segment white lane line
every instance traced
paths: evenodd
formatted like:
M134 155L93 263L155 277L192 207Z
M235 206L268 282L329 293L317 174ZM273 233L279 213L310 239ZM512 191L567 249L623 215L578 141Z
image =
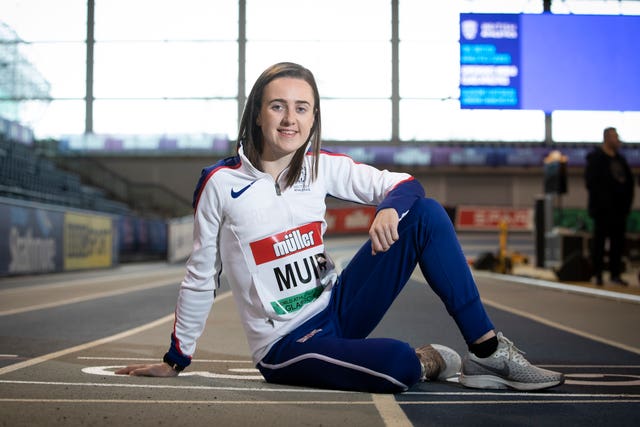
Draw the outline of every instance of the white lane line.
M567 332L598 342L630 352L640 355L640 349L623 343L621 343L564 325L547 319L534 314L530 313L501 304L494 301L482 298L483 303L498 309L523 317L530 319L542 324Z
M150 271L148 270L136 272L125 272L123 273L109 272L109 275L86 278L67 279L59 282L52 279L46 283L41 283L30 285L19 285L8 289L0 290L0 296L25 293L44 289L49 290L60 288L70 288L78 286L83 286L100 285L115 282L119 282L127 280L132 280L140 278L149 278L155 276L166 277L169 275L175 274L177 278L181 279L184 275L184 267L172 267L165 270L157 271Z
M80 356L76 359L83 360L95 360L118 361L157 361L157 358L119 357L85 356ZM214 359L198 359L192 361L192 365L196 363L234 363L253 364L252 360L236 360Z
M174 320L174 314L173 313L157 320L133 329L104 338L48 354L30 359L1 368L0 369L0 375L1 375L41 363L76 352L81 351L127 337L154 327Z
M0 402L7 403L44 403L95 404L160 404L164 405L171 404L216 405L220 406L227 405L312 405L316 406L327 405L339 406L350 405L370 405L374 403L367 401L290 401L286 400L280 401L247 401L193 400L145 400L91 399L26 399L0 398ZM402 402L401 405L486 405L523 404L527 405L536 404L611 404L640 403L640 400L630 399L617 399L613 400L570 400L566 401L550 400L537 400L507 401L503 400L491 401L443 401L421 402ZM393 419L390 424L385 420L386 426L414 426L410 423L401 423L394 424Z
M386 427L409 427L413 426L404 412L401 408L393 395L379 394L371 394L373 402Z
M636 369L640 368L640 365L579 365L547 364L541 365L536 366L547 368L576 368L599 369Z
M128 287L122 289L100 292L78 297L55 301L12 309L0 311L0 316L12 315L37 310L56 307L69 304L88 301L90 300L120 295L132 292L145 290L175 284L177 289L177 283L174 281L166 278L142 285Z
M624 403L640 403L640 399L597 399L575 400L570 399L568 400L487 400L453 401L431 401L409 402L400 402L400 405L484 405L488 405L523 404L528 405L551 404L594 404L598 403L600 404L613 403L617 404Z
M579 365L557 364L540 364L539 367L548 368L553 368L600 369L640 369L640 365ZM78 356L77 360L93 360L116 361L157 361L157 358L129 357L105 356ZM192 365L199 363L228 363L253 364L252 360L248 359L244 360L218 359L198 359L192 361ZM16 355L0 355L0 357L19 357Z
M51 386L78 387L125 388L138 388L162 390L173 390L186 391L190 390L209 391L238 391L275 393L279 392L288 393L346 394L367 395L362 393L349 391L298 387L294 388L272 387L265 382L267 386L263 387L202 386L190 385L151 384L131 383L83 382L41 381L15 380L0 380L0 384ZM617 399L621 398L632 399L640 399L640 394L608 393L561 393L492 391L485 390L481 391L435 392L404 392L398 396L448 397L452 396L463 397L475 396L490 397L494 399L504 398L528 397L531 401L533 396L543 398L594 399ZM390 396L395 401L394 395L373 394L370 396ZM395 402L402 404L411 402L399 402Z
M54 403L59 404L64 403L77 404L190 404L217 405L221 406L226 405L313 405L317 406L326 405L340 406L349 405L373 405L372 401L346 401L342 400L336 401L290 401L286 400L278 401L258 401L252 400L248 401L192 400L138 400L116 399L40 399L18 398L0 398L0 402L7 403ZM482 400L470 401L440 401L400 402L401 405L501 405L508 404L512 405L519 404L531 405L548 404L613 404L640 403L639 399L598 399L596 400L526 400L514 401L500 400L486 401ZM386 426L414 426L409 421L396 423L392 419L390 424L384 419Z
M258 401L254 400L244 401L233 401L227 400L223 401L217 400L138 400L116 399L42 399L0 398L0 402L13 403L65 403L80 404L84 403L101 404L183 404L228 405L324 405L337 405L341 406L348 405L373 405L372 401L347 401L343 400L333 401L306 401L302 400L292 401L287 400L279 401Z
M355 394L358 392L325 389L297 388L243 387L219 386L203 386L167 385L132 383L83 383L50 381L36 381L14 380L0 380L0 384L33 385L77 387L92 387L115 388L138 388L149 389L174 390L235 391L267 392L271 393L278 392L305 393L336 394Z
M114 335L76 346L51 353L1 368L0 369L0 375L15 371L23 368L28 367L70 354L84 350L128 337L160 325L174 320L174 313L165 316L147 324ZM232 292L225 292L217 297L217 300L221 300L230 296Z
M640 394L608 393L573 393L535 392L497 391L484 390L482 391L470 391L448 392L406 392L401 395L441 396L479 396L514 397L527 397L531 398L532 396L541 397L586 398L640 398Z
M551 327L567 332L598 342L640 355L640 349L602 337L570 327L564 325L547 319L534 314L510 307L494 301L485 298L481 296L482 302L485 304L521 317L527 318ZM517 278L521 280L514 280L515 276L508 276L508 278L499 277L500 275L491 273L481 272L484 277L492 277L507 281L516 281L521 283L534 282L542 282L549 284L551 283L540 280L526 280L523 278ZM413 280L426 283L425 279L417 269L411 276ZM568 285L561 285L564 287L571 287ZM611 294L622 295L616 293L610 292ZM574 286L571 288L578 288Z
M472 275L481 277L490 278L503 281L514 282L564 291L573 293L604 297L616 300L638 303L640 303L640 296L631 294L627 294L618 292L573 285L520 276L510 275L506 275L484 271L474 271Z

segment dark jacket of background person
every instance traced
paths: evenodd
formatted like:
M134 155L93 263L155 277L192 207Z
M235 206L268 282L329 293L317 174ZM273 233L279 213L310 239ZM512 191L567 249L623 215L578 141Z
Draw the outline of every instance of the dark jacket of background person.
M587 165L585 171L585 180L589 194L588 207L589 215L593 218L594 226L593 240L591 246L591 256L593 272L598 286L603 285L602 273L605 268L605 240L609 239L609 248L608 267L611 282L615 284L628 285L621 277L623 269L622 260L625 244L626 222L631 208L634 192L634 182L632 173L626 160L619 152L621 143L615 128L607 128L604 132L603 146L593 149L587 156Z
M588 213L593 218L602 217L611 219L627 217L631 209L634 193L634 182L631 170L624 156L617 152L613 157L605 153L601 147L596 147L588 154L585 175L586 186L588 190Z

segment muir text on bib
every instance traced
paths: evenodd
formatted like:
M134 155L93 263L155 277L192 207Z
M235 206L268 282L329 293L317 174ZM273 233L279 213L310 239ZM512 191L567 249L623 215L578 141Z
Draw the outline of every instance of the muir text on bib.
M325 255L320 222L314 222L267 237L250 243L250 247L257 270L259 293L263 302L271 308L276 315L286 315L299 310L305 305L317 299L324 289L326 272L333 270L333 265L329 258Z

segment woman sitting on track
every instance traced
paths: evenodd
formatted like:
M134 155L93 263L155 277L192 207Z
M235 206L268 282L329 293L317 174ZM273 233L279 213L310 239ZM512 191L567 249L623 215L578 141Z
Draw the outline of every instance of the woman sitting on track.
M425 198L422 186L408 174L382 171L340 155L321 150L321 121L320 98L314 77L308 69L294 63L278 63L264 71L251 90L239 128L237 155L204 169L194 194L194 244L178 299L170 347L161 364L135 365L118 370L118 375L175 376L190 364L197 340L202 333L224 269L239 310L254 361L267 382L347 390L396 393L404 391L420 380L442 380L461 371L460 382L467 387L535 390L563 384L564 375L532 366L502 333L496 334L481 302L478 291L448 215L436 200ZM463 362L455 350L436 344L413 349L408 344L394 339L368 337L406 284L418 264L427 281L445 305L470 349ZM370 238L339 275L324 248L326 196L377 206L377 212L369 232Z

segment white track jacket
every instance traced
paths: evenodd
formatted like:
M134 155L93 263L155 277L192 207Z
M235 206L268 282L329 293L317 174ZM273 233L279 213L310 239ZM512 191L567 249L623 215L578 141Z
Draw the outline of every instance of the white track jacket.
M284 189L284 184L251 165L240 148L238 155L221 161L203 170L194 195L194 245L180 289L170 350L165 357L181 366L188 366L196 347L196 341L202 333L222 274L227 278L240 314L254 362L259 362L277 340L325 308L338 275L324 245L326 196L377 206L378 210L389 207L395 208L400 216L407 211L416 199L425 195L422 186L408 174L391 172L355 162L347 156L321 151L317 179L312 181L310 171L314 155L307 154L300 178L292 187Z

